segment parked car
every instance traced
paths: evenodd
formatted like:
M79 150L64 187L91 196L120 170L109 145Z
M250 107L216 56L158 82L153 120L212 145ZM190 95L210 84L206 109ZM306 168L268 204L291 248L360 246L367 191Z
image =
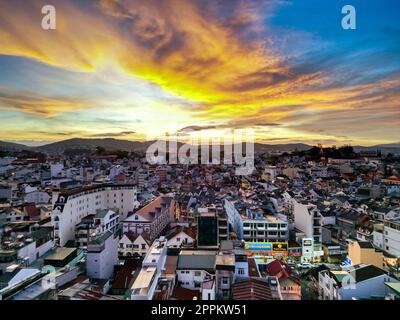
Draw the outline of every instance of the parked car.
M312 264L308 262L303 262L299 264L298 263L297 267L303 269L307 269L312 268Z

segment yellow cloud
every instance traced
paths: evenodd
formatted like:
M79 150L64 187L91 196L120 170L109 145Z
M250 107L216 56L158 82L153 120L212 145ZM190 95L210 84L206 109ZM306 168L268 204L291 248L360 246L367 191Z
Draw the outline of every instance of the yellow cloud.
M196 1L169 0L159 1L148 0L135 2L124 0L111 0L91 1L80 7L74 6L72 2L57 0L52 1L57 10L57 30L45 31L41 29L41 16L40 11L43 1L16 1L0 2L0 54L13 55L35 59L51 65L79 72L95 72L110 68L155 84L170 94L181 96L188 101L187 110L180 112L176 106L166 111L177 115L187 125L191 125L190 120L203 122L214 121L227 124L242 121L241 125L251 126L261 122L304 122L303 115L296 115L298 105L302 110L315 114L332 110L354 109L362 103L376 105L384 98L384 92L399 86L399 78L386 79L378 83L345 87L329 87L332 79L323 71L297 72L275 48L270 32L261 22L262 18L256 10L245 2L239 1L232 19L225 23L213 17L211 8L209 12L200 7ZM15 99L0 97L2 108L11 108L52 117L56 112L87 108L92 104L73 99L44 98L24 96ZM256 33L262 31L265 37L247 40L236 31L239 27L242 31L247 28ZM286 128L273 128L278 136L290 137L296 131ZM394 94L389 97L385 96L386 102L391 106L399 104L399 94ZM154 96L154 111L170 107ZM159 119L160 126L165 125L165 119ZM320 139L330 137L321 134ZM303 133L301 137L311 138ZM297 119L288 121L291 116Z

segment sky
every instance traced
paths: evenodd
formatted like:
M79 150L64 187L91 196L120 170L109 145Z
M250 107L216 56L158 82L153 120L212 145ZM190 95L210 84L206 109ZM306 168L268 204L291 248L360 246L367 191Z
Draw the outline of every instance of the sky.
M155 139L168 132L190 135L224 136L233 130L253 129L256 141L264 143L301 143L331 145L370 145L400 142L400 2L395 0L189 0L0 0L0 140L36 145L72 138L111 138L133 140ZM57 30L43 30L41 8L49 3L56 8ZM356 10L356 30L342 29L342 6L352 4Z

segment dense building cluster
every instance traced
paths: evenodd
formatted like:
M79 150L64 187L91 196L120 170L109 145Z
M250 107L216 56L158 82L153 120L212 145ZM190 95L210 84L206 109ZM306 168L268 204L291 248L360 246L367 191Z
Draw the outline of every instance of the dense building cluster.
M400 295L400 162L398 158L374 153L355 153L345 158L318 156L293 151L256 154L254 172L247 176L235 175L235 165L149 165L144 156L90 155L49 155L40 159L15 156L0 158L0 299L19 300L33 299L108 300L302 300L398 299Z

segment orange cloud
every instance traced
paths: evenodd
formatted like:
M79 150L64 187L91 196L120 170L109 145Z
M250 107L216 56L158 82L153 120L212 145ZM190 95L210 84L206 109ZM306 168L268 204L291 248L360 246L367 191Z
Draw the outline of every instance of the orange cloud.
M278 135L290 136L298 133L293 130L307 130L307 121L331 110L353 110L365 104L377 107L384 101L390 107L399 106L399 94L395 89L399 84L399 78L385 79L378 83L335 87L327 70L299 71L276 48L272 32L263 23L265 16L273 13L276 7L267 1L267 7L260 9L257 2L233 0L229 3L229 9L220 6L219 2L168 0L161 1L149 0L145 1L111 0L87 1L82 7L67 1L54 0L53 4L57 10L57 31L42 31L40 8L46 1L24 1L0 2L0 54L13 55L36 59L50 65L79 72L97 72L107 67L150 82L174 96L180 96L188 101L185 112L185 126L192 120L207 125L207 121L214 121L223 126L256 126L261 123L277 123L293 127L289 129L281 126L274 128ZM10 108L51 117L58 112L90 107L91 104L74 99L41 98L23 95L14 99L7 97L0 98L3 108ZM154 98L154 108L169 108L168 104ZM226 15L221 17L216 14L220 11ZM329 139L329 133L320 138Z
M84 110L95 106L92 103L73 98L60 98L36 95L31 93L16 92L0 87L0 109L7 110L15 110L45 117L52 117L62 112L75 112L80 110Z

